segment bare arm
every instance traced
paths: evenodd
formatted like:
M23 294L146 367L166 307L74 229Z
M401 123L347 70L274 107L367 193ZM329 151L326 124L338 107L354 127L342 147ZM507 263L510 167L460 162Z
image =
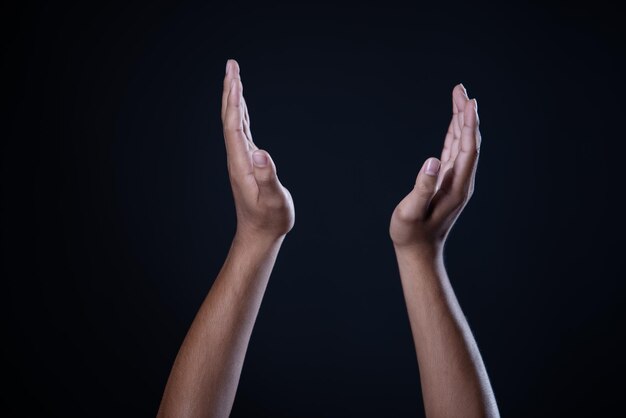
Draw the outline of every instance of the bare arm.
M158 413L159 417L226 417L230 414L251 333L272 269L285 234L292 228L294 221L294 209L290 194L279 182L274 164L267 152L258 150L252 140L249 117L243 96L238 64L233 60L228 60L222 102L222 115L229 173L237 212L237 231L225 263L193 321L176 358L167 383Z
M413 189L396 208L392 217L390 232L397 258L419 365L425 409L428 418L447 417L499 417L494 395L478 348L449 281L443 261L443 249L449 231L473 192L475 174L481 137L478 127L477 102L468 99L465 89L460 85L453 90L453 114L440 161L434 157L427 160L420 171Z

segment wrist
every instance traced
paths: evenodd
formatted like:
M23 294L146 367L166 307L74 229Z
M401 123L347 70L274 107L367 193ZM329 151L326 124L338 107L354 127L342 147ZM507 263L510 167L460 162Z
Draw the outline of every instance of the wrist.
M398 261L409 261L422 267L435 269L443 264L443 243L439 244L427 243L419 243L399 245L394 243L394 250Z
M425 260L430 259L436 259L443 255L443 251L444 243L422 242L405 243L399 244L393 241L394 251L398 254L411 254Z
M227 259L239 267L237 268L244 271L248 269L255 270L261 265L265 265L269 261L273 262L278 254L284 237L274 237L266 235L260 235L244 233L241 231L237 231L232 242Z
M233 245L251 249L257 249L261 250L266 249L270 249L276 246L280 246L286 234L272 234L262 231L254 231L238 228L233 239Z

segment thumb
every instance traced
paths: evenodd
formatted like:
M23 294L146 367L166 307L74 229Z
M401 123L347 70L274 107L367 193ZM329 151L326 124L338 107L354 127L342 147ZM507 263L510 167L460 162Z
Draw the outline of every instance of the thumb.
M421 169L417 177L413 191L408 195L411 196L407 200L405 209L406 213L413 214L416 218L421 220L426 218L429 206L436 190L436 184L441 163L438 159L433 157L426 160Z
M254 176L258 186L261 195L265 194L269 195L279 193L282 187L277 177L275 165L270 156L265 150L256 150L252 155L254 170Z

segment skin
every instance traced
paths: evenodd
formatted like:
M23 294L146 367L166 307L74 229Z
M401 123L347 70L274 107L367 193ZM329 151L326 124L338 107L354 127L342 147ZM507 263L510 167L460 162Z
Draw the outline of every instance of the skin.
M476 99L470 100L464 87L458 84L453 91L453 113L440 160L436 158L426 160L417 177L414 188L395 208L390 225L390 234L396 254L419 366L422 390L426 414L429 418L450 417L499 417L497 404L478 348L451 286L443 261L444 244L451 228L472 195L481 140Z
M222 99L222 116L229 174L237 213L237 229L226 260L189 329L172 368L158 413L158 417L225 417L230 414L250 337L269 278L283 240L294 224L294 208L291 196L277 178L275 165L268 153L257 148L252 139L249 118L237 61L228 60ZM399 204L392 215L390 233L396 253L419 364L425 408L428 417L499 417L494 396L477 346L451 287L443 262L443 250L448 233L473 192L480 139L476 101L468 99L465 89L460 85L453 90L453 114L440 160L431 157L423 164L413 189Z
M222 119L227 155L228 170L237 213L237 229L226 260L190 327L176 358L169 377L158 413L158 417L226 417L230 414L250 337L269 278L284 237L293 227L295 216L293 202L290 194L277 178L275 165L268 153L257 148L252 139L249 116L244 98L238 62L230 59L227 64L222 101Z

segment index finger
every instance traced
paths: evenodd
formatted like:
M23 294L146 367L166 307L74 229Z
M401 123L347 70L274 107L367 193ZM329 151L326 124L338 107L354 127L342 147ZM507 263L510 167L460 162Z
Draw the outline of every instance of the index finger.
M479 154L480 133L476 99L469 100L465 106L464 115L463 126L461 131L460 146L459 152L454 163L454 176L451 189L469 194L473 191L473 182L475 175Z
M238 63L234 59L229 59L226 64L226 68L225 75L223 83L223 88L221 112L221 118L223 122L225 117L228 101L228 96L230 91L233 78L240 78L240 71Z
M436 199L439 202L435 211L441 216L447 216L461 205L467 201L473 192L475 175L478 161L479 153L480 135L476 100L472 99L465 104L463 126L461 130L460 147L458 154L444 181ZM443 187L444 182L446 186Z
M223 124L224 136L230 173L238 175L251 174L253 170L249 153L248 142L244 131L242 85L238 78L233 78L231 81L230 91L227 97L226 109Z

